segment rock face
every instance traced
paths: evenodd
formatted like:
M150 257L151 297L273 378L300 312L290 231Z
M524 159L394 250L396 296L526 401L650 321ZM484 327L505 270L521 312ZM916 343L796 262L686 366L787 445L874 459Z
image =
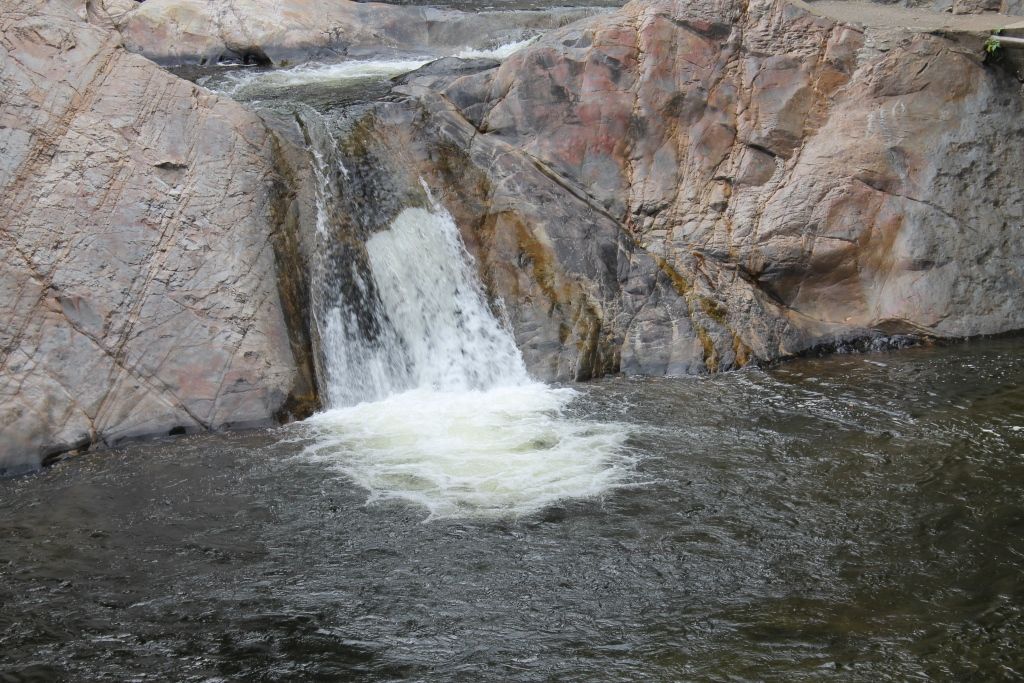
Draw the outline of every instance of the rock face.
M361 242L403 208L427 202L421 179L456 217L490 294L501 302L532 373L546 379L584 379L612 372L666 374L715 372L829 346L896 335L954 337L1024 329L1023 159L1024 103L1014 68L982 62L982 34L900 28L891 14L865 26L798 0L650 0L562 28L503 62L449 59L402 79L389 100L364 108L338 149L347 171L333 223L344 269L360 258ZM307 315L311 293L304 277L309 249L301 229L312 213L308 160L250 111L172 76L119 44L172 61L316 54L413 45L462 45L468 30L484 35L488 26L427 9L292 1L267 14L252 0L218 4L196 0L149 0L137 9L120 0L17 0L4 5L0 19L4 97L0 105L0 317L0 470L36 463L57 452L144 435L258 424L309 412L316 403Z
M283 180L289 166L276 140L258 118L231 101L220 99L119 48L117 35L86 23L67 5L57 0L20 0L5 3L0 14L3 96L0 106L0 347L0 470L36 464L53 453L139 436L268 423L289 412L308 413L316 399L301 312L305 287L292 276L276 278L277 262L302 260L294 245L298 206Z
M149 0L127 13L122 6L123 0L95 0L121 32L127 48L164 64L206 64L228 59L260 63L390 53L448 53L468 46L487 47L531 37L539 30L558 27L593 13L591 9L508 12L463 12L424 7L352 2L344 0Z
M658 1L632 3L614 15L597 17L553 33L494 68L470 75L428 73L404 79L405 101L384 103L366 115L349 142L352 164L385 168L395 188L408 187L424 176L458 218L491 293L502 299L531 370L545 378L585 378L608 372L671 374L724 370L852 340L906 334L948 338L1024 328L1023 184L1024 108L1019 84L1008 69L983 64L980 36L944 37L891 27L870 28L837 21L800 2Z

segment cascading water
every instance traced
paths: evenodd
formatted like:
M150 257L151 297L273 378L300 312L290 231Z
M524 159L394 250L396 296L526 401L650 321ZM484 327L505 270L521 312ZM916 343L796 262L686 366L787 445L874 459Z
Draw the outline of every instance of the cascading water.
M436 203L430 209L408 208L399 213L388 229L374 234L365 244L376 297L374 335L366 335L349 301L340 298L322 319L320 331L330 409L308 421L318 430L310 454L341 469L377 499L397 498L420 503L434 516L527 514L560 499L594 496L624 481L631 462L622 450L626 432L620 425L600 424L571 418L563 414L576 392L531 381L511 336L492 313L476 277L472 259L463 246L453 218Z
M404 209L392 222L390 229L376 233L365 244L382 314L375 327L382 332L371 338L363 334L355 314L350 312L350 302L340 300L326 314L320 336L325 360L326 388L331 406L344 406L368 400L376 400L414 388L429 388L439 391L468 391L523 384L529 380L514 341L493 316L471 270L472 265L462 245L452 218L440 207ZM356 272L352 278L365 291L361 276Z
M560 499L596 496L626 481L633 461L623 447L628 431L621 425L586 421L567 415L576 392L531 381L509 330L495 317L476 275L475 263L463 244L454 220L423 185L426 206L392 206L386 229L381 230L375 215L388 213L377 204L398 201L369 178L348 170L333 131L344 114L324 106L323 86L349 80L389 77L421 65L415 61L384 61L227 76L222 90L242 99L287 104L288 114L298 121L313 157L317 192L318 261L313 272L313 321L320 352L318 372L327 410L307 421L315 436L305 455L336 468L371 492L371 500L398 499L422 504L433 517L518 515L533 512ZM503 57L517 46L468 51L465 55ZM314 104L289 93L319 93Z

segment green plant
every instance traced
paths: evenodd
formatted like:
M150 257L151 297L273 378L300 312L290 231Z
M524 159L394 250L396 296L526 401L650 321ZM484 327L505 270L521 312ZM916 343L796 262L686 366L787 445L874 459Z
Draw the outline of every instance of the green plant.
M998 36L1002 29L997 29L989 36L984 45L985 53L991 54L995 54L997 50L999 50L1001 46Z

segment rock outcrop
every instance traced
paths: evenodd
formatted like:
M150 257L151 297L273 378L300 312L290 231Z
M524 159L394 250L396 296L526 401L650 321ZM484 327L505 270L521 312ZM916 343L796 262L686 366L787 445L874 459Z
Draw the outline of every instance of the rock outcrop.
M83 21L70 4L54 0L15 0L0 10L3 97L0 101L0 353L0 471L37 463L56 453L137 436L269 423L290 413L308 414L316 399L302 310L305 293L296 236L299 208L287 183L288 161L277 140L254 113L166 73L147 60L120 49L118 35Z
M900 27L886 8L877 21L854 22L837 9L790 0L650 0L561 28L503 62L446 60L400 80L389 100L364 107L340 144L343 193L331 221L346 258L359 259L362 240L406 206L426 203L421 178L456 217L490 294L501 303L532 373L547 379L584 379L608 373L676 374L713 372L827 347L897 335L956 337L1024 329L1024 200L1023 101L1015 67L984 62L985 19L966 34L943 23ZM171 61L238 59L278 60L294 55L462 44L468 29L489 40L486 26L420 8L293 2L266 16L237 0L211 19L210 1L150 0L137 8L119 0L15 0L0 12L4 97L0 104L0 317L0 470L39 462L52 454L143 435L261 424L314 409L316 398L307 316L311 289L304 280L309 249L300 227L313 212L307 158L250 111L177 78L122 46ZM395 24L403 12L420 13L412 24Z
M470 47L490 47L535 36L538 31L559 27L594 13L595 9L573 8L515 12L499 11L465 12L427 7L354 2L345 0L150 0L126 12L122 0L92 0L113 25L121 31L127 48L163 64L210 64L229 59L251 63L277 63L322 58L332 59L393 53L446 54Z
M890 25L864 26L834 19L802 3L654 0L553 32L497 67L470 75L413 74L398 90L406 99L382 104L365 116L348 142L352 164L386 169L396 190L426 177L459 220L491 292L502 299L531 370L546 378L585 378L608 372L671 374L722 370L824 347L892 335L956 337L1024 329L1024 239L1023 99L1012 70L984 63L981 34L937 35Z

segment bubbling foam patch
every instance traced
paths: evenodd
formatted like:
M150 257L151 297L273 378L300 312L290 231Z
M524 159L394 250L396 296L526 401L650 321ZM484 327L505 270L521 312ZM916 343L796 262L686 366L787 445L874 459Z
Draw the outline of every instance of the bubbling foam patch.
M323 412L307 421L316 434L307 456L336 468L371 493L370 501L396 499L421 505L429 511L429 519L460 517L515 517L533 513L560 500L597 497L628 482L634 461L624 447L629 432L623 425L582 420L566 415L564 410L577 394L573 390L532 383L483 391L441 392L421 388L373 402Z
M468 47L459 52L455 56L465 59L480 58L485 58L499 60L503 60L510 56L517 51L531 44L537 40L539 36L535 36L523 40L506 43L490 49L479 49Z
M417 69L433 60L429 58L398 60L355 60L329 64L311 63L285 69L233 72L206 84L210 88L234 98L246 100L259 94L310 84L344 83L355 80L394 77Z

